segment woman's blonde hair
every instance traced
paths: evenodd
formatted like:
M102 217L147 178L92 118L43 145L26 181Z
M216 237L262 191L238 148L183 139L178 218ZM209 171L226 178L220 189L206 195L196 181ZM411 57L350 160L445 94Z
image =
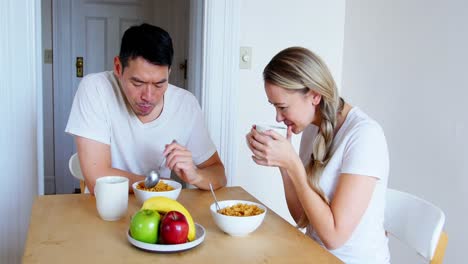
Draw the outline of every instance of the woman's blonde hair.
M316 55L308 49L300 47L291 47L283 50L274 56L265 68L263 74L264 81L289 90L296 90L306 94L310 89L322 96L319 106L319 112L321 116L321 121L318 133L313 143L313 149L310 161L306 167L307 176L309 185L313 190L317 192L324 201L329 205L329 200L325 195L319 184L322 171L329 160L331 155L330 151L336 125L337 115L342 109L344 102L339 96L335 82L326 64ZM304 212L297 225L302 228L307 226L309 221Z

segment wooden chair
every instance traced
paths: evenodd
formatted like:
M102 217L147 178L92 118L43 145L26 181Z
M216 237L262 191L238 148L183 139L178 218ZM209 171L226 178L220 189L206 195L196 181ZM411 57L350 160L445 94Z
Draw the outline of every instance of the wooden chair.
M438 264L442 263L448 240L447 234L443 232L443 228L445 221L445 216L442 210L434 205L418 197L407 193L392 189L388 189L386 195L386 202L384 226L387 232L412 248L421 256L431 264Z
M80 180L80 189L81 193L86 193L87 191L86 185L85 184L85 180L81 170L80 165L79 158L77 153L75 153L70 157L69 162L69 169L72 175L76 178Z

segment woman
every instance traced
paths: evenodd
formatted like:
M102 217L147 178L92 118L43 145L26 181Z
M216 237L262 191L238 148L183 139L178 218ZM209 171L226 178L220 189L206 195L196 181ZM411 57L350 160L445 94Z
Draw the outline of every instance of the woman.
M305 48L293 47L279 52L269 63L264 70L265 91L269 101L276 109L276 120L287 125L287 139L272 130L262 133L256 132L255 125L246 137L248 146L253 154L252 158L258 165L279 167L282 176L288 209L300 228L306 227L306 233L346 263L389 263L388 240L383 229L384 211L389 162L385 136L380 126L358 108L348 104L339 97L337 88L329 70L319 57ZM302 132L299 156L290 143L292 133L298 134Z

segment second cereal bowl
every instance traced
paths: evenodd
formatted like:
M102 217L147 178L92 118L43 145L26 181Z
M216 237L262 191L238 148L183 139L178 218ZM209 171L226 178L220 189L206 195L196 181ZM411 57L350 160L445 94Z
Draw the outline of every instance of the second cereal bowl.
M254 231L261 225L265 217L267 211L266 207L258 203L253 202L244 200L225 200L223 201L219 201L218 203L221 209L238 204L254 205L263 210L263 213L257 215L251 216L228 216L217 212L215 203L210 205L210 211L213 218L217 226L223 231L228 234L232 236L245 236Z
M132 186L133 191L139 203L141 204L149 198L151 197L158 196L162 196L176 200L177 200L178 197L182 188L182 185L178 182L171 180L165 179L161 179L160 181L174 188L173 190L167 191L150 191L138 189L137 186L139 183L144 184L144 180L142 181L135 182Z

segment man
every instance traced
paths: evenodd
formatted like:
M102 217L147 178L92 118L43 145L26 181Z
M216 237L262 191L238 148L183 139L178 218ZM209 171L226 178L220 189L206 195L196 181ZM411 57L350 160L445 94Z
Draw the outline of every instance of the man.
M75 136L81 167L89 193L93 193L97 177L108 175L120 175L128 178L130 185L137 181L143 180L145 173L152 169L157 169L162 166L162 177L170 177L171 170L184 182L206 190L211 182L215 189L226 185L226 178L223 165L206 128L201 110L195 97L187 91L169 84L168 82L173 56L172 40L168 33L159 27L145 24L127 29L123 36L119 56L114 58L114 71L86 75L81 82L75 96L67 126L65 131Z

